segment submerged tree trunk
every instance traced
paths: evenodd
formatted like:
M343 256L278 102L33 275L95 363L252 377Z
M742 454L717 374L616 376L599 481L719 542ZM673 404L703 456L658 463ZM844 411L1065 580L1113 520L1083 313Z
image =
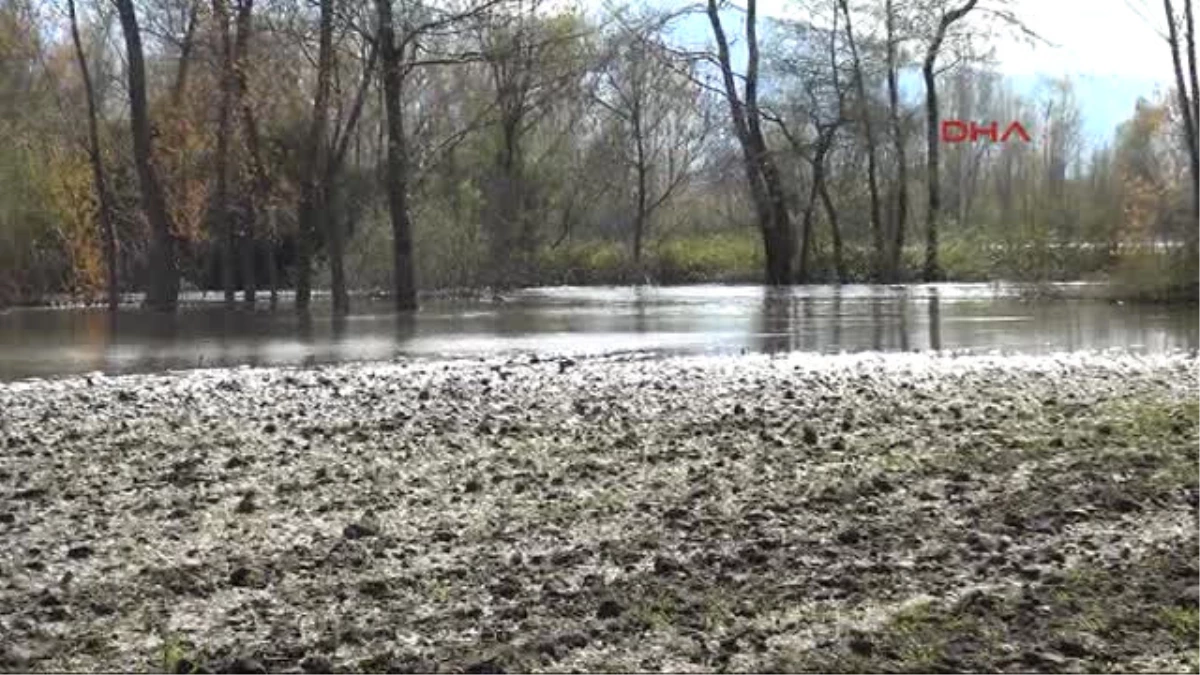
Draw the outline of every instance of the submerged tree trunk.
M119 305L119 292L117 276L117 257L115 233L113 225L110 198L102 158L98 129L98 116L94 90L87 61L78 30L78 22L74 0L67 0L67 4L71 33L86 98L88 119L89 158L92 170L93 184L97 197L98 220L100 225L106 265L107 305L110 312L115 312Z
M173 226L164 195L153 161L153 145L146 93L144 55L133 0L115 0L126 43L128 80L130 103L130 123L135 163L140 187L143 208L151 230L149 253L149 280L145 303L151 309L162 311L174 311L178 303L179 277L175 251Z
M387 143L386 162L387 192L393 237L393 300L398 310L408 311L417 309L417 302L412 245L411 225L408 202L408 162L402 104L404 77L402 55L397 48L390 0L375 0L378 19L378 41L382 65Z

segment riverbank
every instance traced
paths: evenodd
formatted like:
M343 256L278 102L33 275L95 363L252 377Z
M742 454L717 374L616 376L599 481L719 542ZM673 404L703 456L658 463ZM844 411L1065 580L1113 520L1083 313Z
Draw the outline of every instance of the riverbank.
M159 375L31 380L0 386L0 669L39 671L128 670L497 671L501 670L738 671L1195 671L1197 667L1197 360L1183 356L933 357L898 353L892 356L615 358L355 365L310 369L203 370Z

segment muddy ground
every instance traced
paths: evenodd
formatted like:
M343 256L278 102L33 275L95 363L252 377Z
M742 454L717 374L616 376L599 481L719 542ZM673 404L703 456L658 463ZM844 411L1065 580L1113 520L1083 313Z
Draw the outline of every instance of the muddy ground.
M534 359L199 371L149 376L91 377L0 384L0 670L271 671L1198 671L1197 360L1184 356L939 357L895 356Z

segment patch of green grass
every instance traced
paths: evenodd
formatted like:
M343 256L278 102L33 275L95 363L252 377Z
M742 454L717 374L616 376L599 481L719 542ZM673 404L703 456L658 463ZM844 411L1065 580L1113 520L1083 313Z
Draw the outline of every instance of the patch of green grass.
M898 642L896 650L902 665L900 669L926 671L944 657L947 638L954 632L952 626L944 625L952 622L943 621L943 617L933 612L927 605L900 613L896 616L884 630L890 641Z
M643 602L634 607L631 614L648 625L654 630L662 630L673 626L677 621L679 609L679 605L673 596L666 594L657 594L648 598Z
M1195 641L1200 639L1200 611L1195 608L1186 608L1170 607L1159 610L1159 619L1172 633L1181 639L1189 639Z
M201 667L195 654L195 648L193 644L177 636L170 636L164 642L161 648L160 661L163 672L170 673L196 673L200 671Z
M1140 470L1145 486L1154 489L1167 489L1196 485L1198 481L1196 469L1197 454L1196 443L1200 435L1200 407L1193 401L1171 401L1137 399L1111 404L1105 408L1098 429L1107 435L1097 456L1105 465L1120 469Z
M1138 436L1165 436L1182 435L1189 431L1194 435L1200 427L1200 408L1195 401L1158 401L1136 400L1125 405L1120 411L1126 419L1126 423L1131 433Z
M703 608L701 619L705 631L712 632L717 632L719 628L729 625L734 619L732 604L729 599L713 594L708 594L700 601Z
M764 261L761 238L756 231L748 229L742 231L686 235L661 242L654 248L652 265L657 279L663 283L678 283L712 281L752 280L761 277Z
M616 242L600 241L591 241L562 245L556 248L543 250L539 255L538 262L541 278L548 283L575 284L604 283L623 283L632 280L633 267L628 248Z
M1197 266L1195 249L1184 248L1170 253L1147 251L1125 252L1117 258L1109 276L1111 297L1137 301L1162 302L1195 301L1200 288L1197 282Z
M426 591L429 597L440 603L448 602L452 593L452 588L450 584L443 581L434 581L426 585Z

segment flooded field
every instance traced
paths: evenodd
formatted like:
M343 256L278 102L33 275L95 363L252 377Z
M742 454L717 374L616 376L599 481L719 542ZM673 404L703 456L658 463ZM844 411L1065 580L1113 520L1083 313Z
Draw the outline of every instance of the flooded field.
M1084 297L1023 300L1015 289L988 284L908 286L813 286L778 289L749 286L620 287L562 287L517 291L500 302L430 300L417 315L396 315L384 301L356 298L352 315L336 321L319 302L311 315L299 316L285 304L274 311L226 311L210 296L194 296L177 315L167 316L128 309L113 321L104 311L92 309L35 309L0 313L0 380L99 371L110 373L241 365L295 365L417 357L476 357L507 353L580 354L647 352L659 354L767 352L958 351L1036 354L1117 348L1144 354L1197 349L1197 307L1123 305ZM1079 288L1066 288L1067 295L1080 296Z

